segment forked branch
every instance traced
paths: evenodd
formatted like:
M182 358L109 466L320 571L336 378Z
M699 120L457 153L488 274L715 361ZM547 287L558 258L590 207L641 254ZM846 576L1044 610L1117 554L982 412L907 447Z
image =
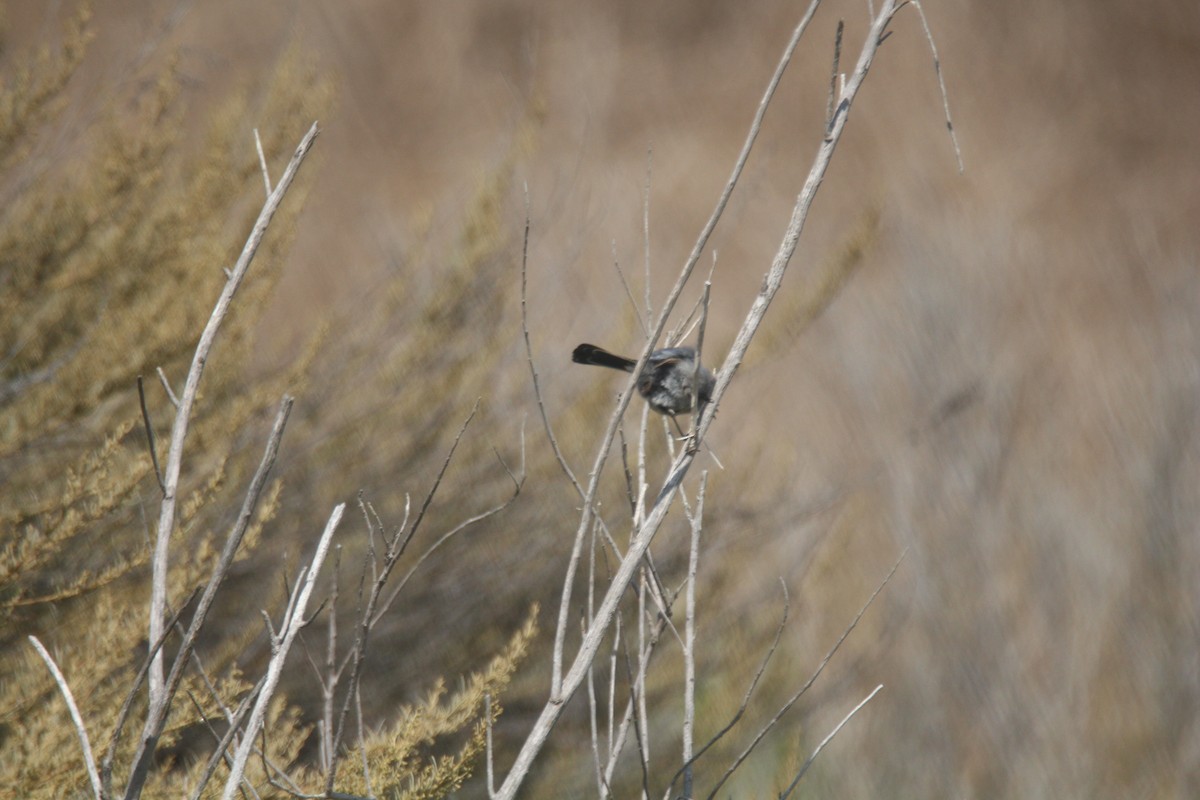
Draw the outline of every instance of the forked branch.
M318 134L319 128L315 122L301 141L281 179L264 204L239 257L225 284L197 345L183 392L180 397L171 433L171 443L163 477L164 488L152 559L152 582L149 627L149 641L160 640L165 629L169 544L175 521L176 503L185 439L204 368L220 327L257 251L268 227ZM164 671L161 653L153 660L149 675L150 703L152 707L163 702L164 696Z
M256 737L263 724L268 706L272 699L287 656L299 630L307 622L305 612L334 533L340 521L345 508L345 502L335 507L326 525L310 564L302 574L302 582L298 582L288 603L288 611L282 623L280 636L271 643L272 653L263 684L242 735L222 796L222 800L231 800L240 785Z
M563 593L556 636L551 695L522 746L514 764L496 796L505 800L514 797L569 699L581 685L615 615L620 600L645 555L698 451L695 446L686 448L674 459L665 483L644 521L635 531L630 544L565 675L560 662L570 599L569 585ZM779 289L813 201L844 130L850 108L865 79L896 8L895 0L886 0L873 20L854 70L835 109L828 131L821 143L774 260L717 377L712 402L698 415L695 443L702 441L723 396L769 306ZM774 89L818 3L814 0L790 41L765 94L729 183L666 301L615 410L590 473L572 557L574 562L592 518L592 504L603 468L635 383L704 247L723 210L753 144Z

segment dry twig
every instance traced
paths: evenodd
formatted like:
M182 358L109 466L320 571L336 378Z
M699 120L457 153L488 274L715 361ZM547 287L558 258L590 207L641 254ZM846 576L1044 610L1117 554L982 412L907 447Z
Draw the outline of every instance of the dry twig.
M152 698L142 736L138 744L125 794L126 800L138 797L145 782L158 740L162 733L173 697L182 681L183 673L201 628L206 621L217 591L224 580L250 522L268 475L275 461L285 426L293 404L293 399L285 395L282 401L260 465L252 479L238 517L226 540L217 564L203 592L165 683L163 693L157 698ZM119 726L110 747L110 752L114 749L120 730ZM161 653L161 649L150 661L151 666ZM111 766L111 761L106 758L107 765Z
M143 378L139 373L136 380L141 411L148 442L148 447L157 481L164 496L166 491L161 469L159 465L155 437L146 402Z
M28 639L46 665L57 685L67 706L79 739L86 770L92 786L94 796L99 800L103 797L102 785L92 752L90 742L85 725L69 685L55 661L37 637L30 635Z
M272 656L265 674L263 685L246 724L242 740L235 753L234 762L222 794L222 800L231 800L241 781L255 738L262 726L268 705L272 699L285 661L294 640L301 627L307 622L305 615L307 605L334 533L339 524L346 505L342 503L334 508L322 534L309 566L301 572L301 578L291 596L281 626L282 634L272 642Z
M204 368L217 334L235 295L243 280L271 221L317 136L320 128L314 123L298 146L278 185L267 199L254 225L229 279L224 286L211 315L200 337L177 410L171 433L171 442L164 476L165 488L157 529L152 560L152 580L149 627L149 641L160 640L165 627L169 545L175 522L176 501L185 439ZM165 685L161 653L154 658L149 674L150 702L152 709L163 704ZM149 718L143 740L153 735Z
M600 644L605 629L615 614L617 604L666 514L674 495L696 454L686 450L674 460L668 478L645 521L640 524L597 612L597 620L585 635L569 671L563 676L561 645L557 643L552 671L551 694L497 796L503 798L513 797L559 716L567 698L579 687ZM697 442L703 438L721 397L782 280L803 223L845 124L846 114L867 73L879 43L879 36L894 12L894 2L888 2L881 11L864 46L857 67L835 115L829 136L821 145L772 268L717 379L713 402L706 407L697 426ZM732 175L667 300L612 417L593 466L577 532L575 550L579 549L591 518L592 505L602 468L612 445L619 422L628 403L638 371L642 369L727 202L759 130L766 109L785 68L818 3L814 0L792 37L763 98ZM563 606L569 604L569 587L564 593ZM578 558L573 550L571 570ZM565 629L560 612L560 630Z
M831 732L826 736L800 768L795 778L783 793L779 795L779 800L785 800L790 795L816 758L824 748L862 707L868 702L884 687L880 684L851 710Z
M948 132L954 148L959 174L964 172L965 168L955 130L952 122L946 87L935 42L920 0L909 0L916 10L920 19L933 59L935 72L938 80L943 106L944 114Z
M698 493L696 513L692 518L691 523L687 586L685 602L684 689L684 713L682 735L683 785L683 796L690 798L693 792L692 756L695 719L695 641L696 601L695 586L698 573L699 545L707 480L707 471L701 475L700 489Z
M770 731L816 681L834 655L855 628L867 610L890 581L907 554L907 548L897 560L887 575L871 595L855 617L823 659L806 683L790 698L783 704L772 718L760 731L729 767L710 793L709 800L715 797L724 784Z

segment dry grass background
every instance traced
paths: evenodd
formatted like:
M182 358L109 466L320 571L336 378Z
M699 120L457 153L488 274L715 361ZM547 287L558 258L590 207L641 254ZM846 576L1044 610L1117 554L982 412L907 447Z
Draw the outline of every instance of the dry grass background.
M915 16L903 13L856 107L783 293L714 427L711 442L727 467L712 476L702 610L704 735L733 708L779 614L778 577L792 588L794 621L759 710L801 683L904 546L913 548L899 574L795 716L796 726L750 766L734 796L761 796L869 688L883 682L884 691L827 750L806 787L814 797L1191 797L1200 789L1200 232L1200 9L1184 2L993 2L928 3L968 171L959 177L943 126L935 76ZM61 125L65 154L86 139L96 88L139 78L143 60L176 53L199 127L207 99L270 63L297 40L336 82L337 101L319 145L320 162L284 273L256 336L259 370L293 358L320 318L333 323L285 450L285 511L267 537L271 556L244 570L241 596L254 603L331 502L362 489L387 517L425 489L458 422L482 396L483 419L446 488L437 523L488 505L506 489L491 446L513 458L521 419L527 415L531 482L515 507L442 552L421 575L375 655L369 687L379 712L426 689L428 675L460 673L502 645L532 599L552 608L575 497L553 466L538 427L520 344L517 271L525 182L532 202L530 325L547 399L568 456L582 470L615 386L609 376L568 365L569 346L585 339L633 352L639 336L611 261L639 276L648 147L652 149L650 252L658 297L684 257L724 181L771 66L800 10L788 2L459 3L97 2L94 40ZM863 31L863 3L827 3L777 97L743 183L719 228L709 348L724 348L767 267L821 131L833 28L845 16L849 43ZM863 248L861 266L816 324L799 335L798 309L817 272L851 242ZM560 796L590 784L568 728L554 743L530 796ZM547 685L544 658L535 654L509 702L501 733L516 736ZM56 25L55 9L20 3L7 10L10 40L34 40ZM681 547L681 528L658 544L668 565Z

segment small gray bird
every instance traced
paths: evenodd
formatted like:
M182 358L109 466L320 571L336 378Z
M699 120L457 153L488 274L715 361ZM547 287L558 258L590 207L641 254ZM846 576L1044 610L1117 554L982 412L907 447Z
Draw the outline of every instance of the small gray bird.
M652 352L636 383L638 392L654 411L670 416L689 413L693 410L694 378L699 378L698 400L701 408L710 401L715 384L715 377L709 369L701 366L697 376L695 349L688 347L671 347ZM573 350L572 359L575 363L602 366L631 373L636 365L636 360L616 355L592 344L580 344Z

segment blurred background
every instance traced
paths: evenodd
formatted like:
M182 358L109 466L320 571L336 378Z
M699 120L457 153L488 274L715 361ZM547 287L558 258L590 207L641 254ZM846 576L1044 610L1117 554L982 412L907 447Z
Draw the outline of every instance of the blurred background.
M966 169L959 175L929 47L912 7L901 11L856 103L781 292L721 408L708 440L725 467L711 463L701 566L699 742L728 721L771 640L788 586L791 619L748 717L699 776L703 786L812 672L906 547L906 560L818 681L726 788L736 798L776 793L821 738L877 683L885 687L823 753L801 790L812 797L1193 797L1200 789L1200 5L1176 2L926 2ZM542 630L508 693L500 727L502 767L546 697L553 618L578 504L541 427L521 334L521 253L528 202L528 327L546 408L568 463L586 476L622 377L570 364L570 348L584 340L636 355L644 336L620 273L640 304L648 265L651 301L661 301L716 202L778 56L806 5L786 2L414 2L261 3L115 0L94 3L90 39L52 120L5 169L8 207L48 174L64 181L104 135L136 141L159 122L133 113L172 70L179 152L202 153L215 121L246 189L213 228L220 246L187 250L184 274L205 271L191 343L208 313L221 264L232 263L261 192L252 129L261 129L275 178L312 118L323 128L270 280L235 338L240 361L207 395L213 430L196 452L220 439L230 485L258 457L274 400L221 423L242 389L296 370L297 408L281 454L278 511L232 584L230 609L277 601L281 568L307 552L333 502L364 496L390 525L401 523L406 492L423 499L463 419L481 403L416 544L423 549L460 520L504 500L524 442L528 480L511 506L440 548L415 576L377 637L366 685L376 719L490 658L539 601ZM768 268L823 132L835 27L845 19L842 71L851 70L866 26L866 3L822 3L780 87L742 179L700 265L714 272L705 361L721 361ZM528 797L564 797L591 791L585 703L575 701L540 761ZM2 67L10 74L38 47L60 48L72 4L8 4ZM677 767L679 648L666 641L653 678L653 758L663 786ZM94 409L137 413L123 376L71 407L80 447L110 428ZM10 443L33 426L6 397L4 478L49 472L46 447ZM156 487L145 471L112 512L135 540ZM687 533L681 515L661 531L655 554L672 583L682 575ZM624 477L614 461L602 479L611 528L628 535ZM180 353L128 346L113 370L148 374ZM116 280L115 263L54 290L93 308L87 292ZM317 686L299 664L288 693L311 714ZM55 360L49 349L5 366L9 382ZM652 488L666 460L657 424L651 425ZM185 168L175 178L181 203L196 195L198 178ZM361 552L362 524L345 528L346 553ZM267 652L261 635L240 656L250 663ZM237 512L234 500L211 513L214 527ZM690 309L703 285L695 278L679 306ZM622 797L642 780L635 766L622 779ZM84 330L105 352L105 327ZM461 796L484 796L476 779ZM641 405L626 414L631 437Z

